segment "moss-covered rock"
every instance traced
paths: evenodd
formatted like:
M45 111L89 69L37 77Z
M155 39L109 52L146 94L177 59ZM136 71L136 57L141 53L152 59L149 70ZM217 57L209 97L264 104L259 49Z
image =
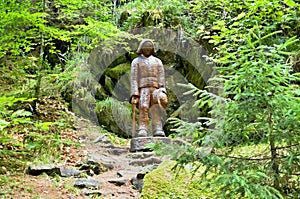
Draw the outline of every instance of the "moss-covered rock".
M105 75L109 75L108 76L117 80L121 77L120 76L124 75L126 72L130 71L131 65L130 63L124 63L120 64L112 68L108 68L105 73Z
M132 121L131 116L131 104L128 103L130 102L121 102L113 98L109 97L104 100L97 102L96 110L96 114L100 125L103 125L108 131L112 132L121 137L125 137L126 138L131 137L131 125Z
M179 171L173 170L176 163L175 161L167 160L158 166L158 168L154 170L145 176L144 181L144 186L141 195L140 199L161 199L159 198L169 199L174 198L179 199L183 198L188 199L199 199L210 198L208 193L204 190L199 182L199 177L195 176L192 179L192 172L188 168L182 169Z

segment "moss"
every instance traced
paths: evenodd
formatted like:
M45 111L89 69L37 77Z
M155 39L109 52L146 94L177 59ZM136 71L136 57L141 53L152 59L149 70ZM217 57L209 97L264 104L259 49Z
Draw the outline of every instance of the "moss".
M100 101L97 102L96 111L97 117L100 124L106 127L107 130L114 133L119 136L126 138L130 137L131 127L131 104L128 103L130 102L121 102L111 97L109 97L104 100Z
M165 199L174 198L178 199L183 198L196 199L203 198L208 198L209 194L205 192L202 188L201 184L198 180L199 180L199 176L194 176L192 179L192 173L187 168L179 171L172 170L176 163L175 161L168 160L160 164L158 168L154 170L150 173L145 176L144 181L144 186L141 195L141 199L158 199L163 198Z
M105 71L105 75L107 75L112 78L117 79L119 79L119 77L125 74L125 73L130 71L131 65L130 63L123 63L121 64L120 64L112 68L108 68L106 72Z

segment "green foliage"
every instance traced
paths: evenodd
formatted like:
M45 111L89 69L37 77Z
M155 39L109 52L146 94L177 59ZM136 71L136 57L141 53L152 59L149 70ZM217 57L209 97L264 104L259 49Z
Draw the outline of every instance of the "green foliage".
M55 0L50 4L48 12L53 16L57 15L56 20L48 19L50 21L54 23L54 27L60 27L60 30L65 31L63 38L55 37L57 39L64 41L71 41L72 45L71 46L73 50L87 51L93 49L99 42L104 40L115 36L115 34L119 32L118 30L111 21L112 19L111 10L112 2L107 0L103 1L92 0L84 1L67 0L59 1Z
M120 21L125 25L123 25L125 29L131 29L143 27L148 26L152 26L166 28L172 28L176 29L183 26L188 24L184 15L187 11L188 7L188 1L184 0L183 2L178 0L174 1L169 0L153 1L155 0L147 1L138 0L130 2L119 8L118 12L120 13L120 16L127 14L129 15L125 21Z
M179 165L200 161L205 166L202 180L187 185L193 192L190 195L182 189L182 183L187 186L185 179L177 182L180 188L169 187L168 182L160 186L162 180L154 181L161 187L166 185L167 189L159 192L160 196L170 198L181 197L191 198L203 188L210 192L209 197L224 198L299 198L299 176L295 175L299 170L299 123L300 119L299 100L299 86L292 84L299 81L299 76L290 65L299 63L299 18L300 5L294 0L273 1L255 0L236 1L232 0L199 0L123 1L114 7L111 0L65 0L23 1L11 0L0 3L0 62L0 75L1 93L5 93L0 98L0 147L1 163L0 172L4 173L19 169L34 158L39 161L54 161L63 144L70 144L61 138L61 128L64 128L65 121L39 121L33 113L25 110L22 104L31 103L37 86L40 86L41 95L53 95L60 94L71 103L72 96L90 110L80 110L88 115L96 109L99 120L109 129L116 120L126 132L130 132L131 116L129 103L120 103L108 97L105 91L113 88L112 78L106 77L107 88L95 81L89 69L82 72L80 68L85 68L86 53L98 45L99 41L110 40L107 50L129 36L122 33L121 38L119 29L126 30L148 26L183 30L192 38L204 45L208 50L219 71L219 75L212 79L207 90L201 90L189 84L190 89L200 99L194 103L199 108L211 110L207 118L200 118L199 122L191 123L171 118L175 133L191 142L191 145L184 145L173 149L171 145L165 150L177 158ZM106 70L109 75L113 73L115 77L129 68L116 68ZM220 93L210 93L210 87L222 87ZM152 183L144 187L149 190L157 186ZM55 58L60 60L50 64L46 61ZM100 60L108 59L104 53ZM295 55L290 51L298 51ZM112 136L112 140L120 141Z
M195 21L194 28L188 30L195 32L196 34L191 33L191 36L195 36L195 39L206 42L208 48L217 53L222 53L222 49L218 47L221 45L225 45L232 50L237 48L232 46L240 45L245 42L245 35L247 35L249 30L255 26L257 26L264 31L259 34L266 35L280 29L283 31L282 35L277 35L275 39L280 42L282 42L282 36L287 37L291 37L297 35L299 36L299 17L299 11L300 5L291 0L292 1L280 1L278 0L272 1L255 0L237 1L227 0L223 1L213 0L208 1L196 0L194 6L191 7L192 17Z
M201 138L202 138L206 135L204 127L203 129L203 124L200 122L195 122L193 123L181 120L177 118L169 118L168 122L172 125L173 129L171 129L176 135L174 136L179 137L184 137L185 140L191 142L195 144L201 142Z
M299 74L292 73L291 63L287 61L297 54L292 51L299 51L299 41L295 36L299 31L299 26L295 23L299 18L297 11L300 6L292 1L279 2L253 1L198 1L192 7L192 15L198 28L195 38L207 42L211 52L216 52L210 56L216 64L219 74L210 80L210 86L205 90L200 90L192 85L188 86L200 99L194 103L200 108L210 107L209 118L201 118L198 124L185 122L173 118L176 127L175 131L181 135L186 134L189 140L191 135L194 135L191 146L183 146L172 149L167 147L167 151L176 150L172 153L178 161L178 165L182 165L200 161L207 168L201 182L218 198L297 198L299 186L297 182L297 168L299 168L299 105L299 86L292 83L299 81ZM269 146L255 153L250 154L239 150L242 146L257 147L263 145ZM209 92L212 87L213 93ZM215 92L217 87L219 92Z
M0 58L8 54L8 53L13 56L18 55L25 54L33 51L35 47L41 43L43 38L45 41L45 45L52 45L51 40L55 37L59 38L63 38L64 32L55 27L49 27L45 25L47 21L46 21L45 17L48 15L42 11L42 7L34 7L37 6L42 6L40 5L32 5L30 0L20 2L12 1L5 4L1 4L0 11L2 14L1 22L3 30L2 32L2 36L0 41L2 45L0 49ZM64 39L68 40L69 38Z
M100 43L99 42L109 38L110 39L111 39L116 36L117 33L119 33L118 29L112 24L109 22L103 22L89 17L85 19L85 23L87 23L87 25L75 25L73 26L74 30L73 34L74 33L81 37L78 40L77 46L75 46L76 48L80 47L81 48L87 48L87 50L92 50L96 46Z
M130 134L131 130L131 107L129 103L127 102L120 102L117 100L111 97L110 97L98 102L96 107L96 111L99 122L101 122L101 125L105 126L106 129L122 137L127 138L131 136Z
M82 87L85 87L90 81L88 80L92 77L90 76L85 76L86 74L85 72L83 76L80 80L76 79L77 75L78 76L83 73L81 71L84 64L86 63L87 55L86 53L77 53L77 52L70 56L71 58L67 60L63 70L62 72L60 66L58 66L51 70L46 70L41 85L41 90L42 94L47 96L50 95L50 96L61 95L67 102L71 102L72 95L73 91L73 87L77 84L78 84L82 83ZM81 82L81 80L83 81L85 82ZM49 85L51 85L50 89Z
M298 88L290 83L297 80L299 76L290 74L291 68L289 64L286 64L285 57L281 54L289 54L282 51L285 48L283 47L299 41L292 38L280 45L269 46L260 44L260 41L251 41L251 37L247 39L247 45L240 47L238 51L239 57L225 55L221 59L220 63L234 63L224 69L220 68L220 71L227 74L224 87L228 95L232 95L234 101L227 104L229 108L228 116L228 120L239 121L236 123L231 123L229 127L232 131L232 134L239 135L241 129L245 132L241 137L249 138L251 134L253 136L261 134L261 132L269 132L276 129L277 133L280 134L278 130L286 130L293 134L298 123L295 116L299 114L299 109L294 107L299 101L296 93ZM251 112L249 112L248 107L251 107ZM294 121L292 127L290 121ZM271 126L265 125L270 124Z
M211 148L214 153L203 157L203 151L196 148L190 152L179 157L181 163L187 163L200 160L207 168L207 172L215 171L207 181L209 190L218 190L214 193L221 198L234 198L238 196L244 198L283 198L283 195L294 197L299 186L293 184L299 163L299 155L294 155L299 152L299 118L300 110L297 106L299 102L299 87L291 82L299 81L299 74L291 74L291 65L286 63L286 55L293 55L285 50L290 46L300 41L294 38L287 39L284 43L275 43L271 45L266 45L266 40L281 32L271 33L265 36L261 35L258 27L249 30L250 34L245 39L245 43L230 49L223 49L221 57L215 58L219 67L220 75L213 80L220 85L224 85L223 90L220 96L191 87L200 98L195 104L200 107L207 103L211 105L211 119L207 119L206 125L215 127L207 129L207 136L199 138L204 148ZM254 146L259 143L267 143L270 147L255 156L243 153L232 153L233 148L247 145Z
M103 21L107 21L111 18L109 18L110 9L109 9L112 5L112 1L103 0L105 1L89 0L87 1L83 0L62 0L64 1L59 0L55 0L52 2L54 7L59 10L59 12L63 13L58 19L64 20L66 21L70 21L81 18L85 18L87 16L85 15L95 16L95 19Z
M69 0L57 1L53 0L49 1L45 0L40 3L29 0L20 2L11 1L1 4L0 9L1 16L4 16L0 19L1 27L1 36L0 43L2 44L0 50L0 59L7 55L14 56L30 54L38 57L40 52L36 52L36 47L42 45L49 49L50 54L55 54L60 53L60 49L56 47L57 41L64 42L69 42L74 50L80 48L86 48L90 49L98 43L98 41L112 36L119 31L110 22L110 7L111 1L97 1L93 0L85 1L79 1Z
M67 127L67 123L63 120L54 122L39 121L34 119L32 112L17 108L20 103L27 103L33 101L34 99L19 98L2 96L0 99L0 108L1 112L0 117L0 151L1 161L0 174L6 173L9 174L13 172L23 171L27 161L51 162L59 160L59 153L64 145L72 143L66 139L61 138L61 130Z
M1 26L1 37L0 41L1 45L0 50L0 59L9 51L13 54L19 54L22 52L28 52L32 50L32 46L35 45L35 42L29 40L34 38L38 39L42 36L37 34L39 25L44 23L45 21L43 20L44 14L38 12L31 15L29 8L30 8L30 1L27 0L20 3L15 1L6 2L1 4L0 8L1 16L2 16L0 20Z
M10 90L10 94L24 97L36 97L38 102L40 95L56 94L62 91L66 91L70 93L69 89L74 77L72 71L68 70L61 73L64 69L63 64L68 62L68 59L75 58L69 54L70 50L88 51L97 45L99 41L115 35L118 31L110 21L110 1L97 1L93 0L87 1L73 1L67 0L61 1L49 0L45 0L41 2L27 0L21 2L15 1L5 2L0 5L0 11L3 17L0 20L1 27L0 48L0 65L4 70L2 76L8 76L6 81L0 80L4 84L9 83L13 86L4 90ZM49 90L49 84L55 85ZM66 96L70 101L70 96Z

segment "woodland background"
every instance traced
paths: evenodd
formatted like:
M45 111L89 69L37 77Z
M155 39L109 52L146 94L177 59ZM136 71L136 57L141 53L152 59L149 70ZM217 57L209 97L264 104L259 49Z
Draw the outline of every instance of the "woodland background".
M0 3L1 16L0 21L0 111L0 185L4 187L10 180L10 176L21 174L29 162L55 162L60 161L63 146L77 145L76 141L71 139L72 129L71 111L75 96L85 107L79 111L86 117L91 111L96 113L96 119L105 131L123 138L131 138L127 133L122 133L111 117L113 109L118 109L121 120L131 118L131 106L125 99L121 101L115 100L113 89L121 76L130 70L130 61L137 55L130 50L109 65L97 82L90 81L93 77L93 72L85 68L91 57L91 52L105 42L107 50L132 39L134 35L127 33L132 30L145 27L169 29L184 32L184 36L199 43L206 49L209 61L213 62L218 74L211 78L209 88L204 82L199 73L195 73L192 66L179 56L166 52L156 53L168 66L172 66L188 80L189 84L182 86L195 96L194 109L200 110L199 120L190 122L179 118L180 106L174 97L167 109L167 123L165 130L170 137L179 137L188 141L191 145L181 146L152 146L159 154L165 151L172 152L178 168L184 165L192 165L194 175L201 175L201 179L197 182L211 198L300 198L300 192L300 97L299 83L300 59L300 3L295 0L246 0L242 1L228 0L162 0L158 1L128 0L21 0L5 0ZM105 60L111 54L101 54L101 60ZM165 193L162 197L172 198Z

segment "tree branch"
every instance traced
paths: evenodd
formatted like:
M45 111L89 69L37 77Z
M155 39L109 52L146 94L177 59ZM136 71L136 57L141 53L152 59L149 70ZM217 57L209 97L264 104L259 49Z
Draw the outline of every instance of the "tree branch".
M227 155L219 154L214 153L216 156L228 158L240 160L251 161L260 161L273 159L272 157L268 156L269 157L258 158L254 158L248 157L250 158L244 157L240 157ZM288 157L287 155L283 156L277 156L276 159L282 159ZM300 156L300 152L299 154L294 155L296 156Z

